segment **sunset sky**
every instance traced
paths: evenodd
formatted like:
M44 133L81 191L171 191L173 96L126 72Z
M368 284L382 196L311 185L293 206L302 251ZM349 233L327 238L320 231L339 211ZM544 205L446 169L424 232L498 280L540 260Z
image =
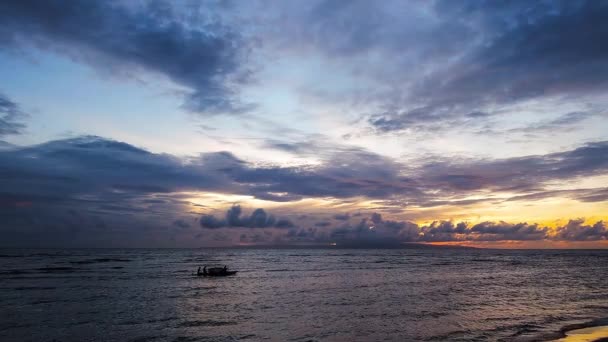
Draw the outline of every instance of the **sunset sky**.
M456 244L483 247L520 248L608 248L608 1L151 1L25 0L0 3L0 247L190 247L250 245L392 246L404 243Z

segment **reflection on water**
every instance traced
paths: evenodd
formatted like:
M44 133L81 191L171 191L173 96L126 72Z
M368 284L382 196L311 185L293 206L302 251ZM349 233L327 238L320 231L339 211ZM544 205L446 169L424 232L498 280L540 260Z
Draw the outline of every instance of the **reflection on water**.
M452 341L511 341L536 339L559 330L566 325L608 316L608 251L399 250L134 250L0 250L0 300L3 306L3 317L0 321L0 341L43 341L55 339L62 341L104 340L117 341L232 341L236 340L351 341L381 340ZM240 272L236 276L215 278L192 277L199 265L225 265Z

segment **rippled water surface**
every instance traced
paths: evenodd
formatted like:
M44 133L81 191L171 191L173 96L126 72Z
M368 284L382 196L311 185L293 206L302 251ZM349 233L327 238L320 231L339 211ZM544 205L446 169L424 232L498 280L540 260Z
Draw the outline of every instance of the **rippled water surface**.
M284 341L415 341L526 340L557 331L563 326L608 316L608 251L509 251L442 249L424 250L304 250L185 249L177 250L157 249L103 250L0 250L0 341L11 341L254 341L261 340ZM223 278L198 278L191 275L196 268L205 265L225 265L240 271L236 276Z

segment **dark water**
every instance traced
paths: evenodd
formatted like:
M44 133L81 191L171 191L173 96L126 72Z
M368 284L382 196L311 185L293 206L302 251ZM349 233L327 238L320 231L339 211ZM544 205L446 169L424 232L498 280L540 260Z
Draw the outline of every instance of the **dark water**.
M284 341L468 341L523 340L542 337L566 325L608 316L608 251L501 251L479 250L165 250L0 250L0 341L254 341L261 340ZM225 278L197 278L190 275L197 267L204 264L228 265L240 271L237 276Z

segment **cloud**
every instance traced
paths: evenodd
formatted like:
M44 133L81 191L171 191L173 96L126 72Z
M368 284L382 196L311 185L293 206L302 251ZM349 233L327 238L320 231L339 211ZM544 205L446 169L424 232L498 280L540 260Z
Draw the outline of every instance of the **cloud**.
M332 228L326 238L326 242L337 243L341 245L345 243L354 246L364 246L367 244L371 244L375 246L394 246L404 242L411 242L418 241L418 237L420 232L417 225L414 222L385 220L379 213L372 213L371 217L366 217L359 220L356 224L346 223L340 226Z
M568 198L584 202L599 202L608 201L608 188L581 188L583 189L567 190L557 190L533 192L524 195L514 196L509 198L505 201L534 201L554 197Z
M79 0L67 1L10 0L0 3L0 19L3 24L0 28L0 46L11 48L21 48L29 46L65 55L77 61L88 64L107 73L132 76L140 71L163 75L186 89L184 106L192 110L203 113L240 113L249 110L252 106L238 101L237 88L247 81L249 72L243 65L247 59L248 45L236 29L223 24L219 19L204 15L199 8L187 8L192 19L190 23L169 3L158 1L141 4L135 3L124 4L117 1L92 2Z
M241 216L242 210L240 205L234 205L227 211L224 219L219 219L212 215L203 215L199 221L202 228L213 229L228 227L266 228L290 228L295 225L288 219L282 219L276 220L274 216L267 214L265 210L261 208L256 209L248 216Z
M503 135L507 136L517 134L523 134L527 137L541 137L550 134L555 134L559 132L569 132L573 131L581 126L580 124L594 117L602 117L606 116L606 112L602 111L582 111L568 112L560 116L519 127L512 128L507 130L501 129L493 129L487 126L478 131L478 134L495 136Z
M591 189L583 192L579 195L575 197L578 200L584 202L599 202L608 201L608 188L602 188L598 189Z
M470 233L478 235L478 240L484 239L489 240L495 239L498 240L541 240L547 237L548 228L542 228L535 224L530 225L526 223L511 224L506 222L483 222L475 225L470 229Z
M185 228L189 228L191 225L189 223L182 219L178 219L173 222L173 225L176 227L184 229Z
M463 3L461 14L468 18L479 15L484 17L482 25L494 30L486 42L463 61L471 66L460 73L454 73L455 77L445 80L439 91L453 98L462 98L467 93L476 93L479 97L499 102L517 100L532 97L562 94L588 93L602 89L608 79L607 49L599 48L596 43L608 39L608 26L604 19L608 13L608 6L602 2L572 1L541 3L530 4L524 1L516 1L505 9L502 5L487 3ZM493 22L497 16L502 16L501 20Z
M521 157L493 160L439 161L425 165L419 170L423 176L421 181L427 186L442 190L444 194L457 193L482 189L498 191L536 191L549 181L560 181L582 177L587 177L605 174L608 172L608 161L605 157L608 153L608 142L596 142L568 151L553 153L545 155Z
M566 225L554 228L544 227L538 224L529 224L524 222L512 223L501 221L496 222L488 221L472 225L466 222L435 221L428 225L419 226L413 222L386 220L378 213L372 213L370 217L364 218L354 225L348 224L332 228L322 239L318 238L319 229L314 231L318 234L309 240L312 241L328 243L332 242L340 244L345 242L359 246L383 244L387 246L393 244L439 242L474 242L497 241L597 241L608 239L608 229L603 222L599 221L592 225L585 225L583 220L572 220Z
M418 241L429 242L462 241L531 241L548 239L549 235L550 229L546 227L541 227L537 224L519 223L511 223L502 221L496 222L487 221L472 225L466 222L461 222L455 223L451 221L436 221L428 225L420 227L421 234Z
M276 196L281 193L281 198L322 197L329 197L344 198L364 195L374 197L384 197L399 193L405 196L416 196L421 195L420 191L412 182L401 175L403 165L389 158L358 148L341 148L328 152L322 156L322 163L316 166L284 167L248 168L235 169L230 174L236 182L250 184L250 192L259 198L271 198L264 195Z
M601 47L600 42L608 40L608 26L605 21L608 11L608 6L601 2L577 1L530 2L522 1L512 1L507 4L487 2L465 1L461 2L437 1L432 11L442 21L457 23L468 28L456 32L466 32L469 37L455 39L460 45L462 53L453 52L442 54L438 62L432 59L424 65L432 65L424 75L410 77L414 80L400 92L392 89L379 96L378 109L367 117L368 124L380 133L409 129L430 131L456 126L472 126L481 121L487 122L492 116L510 113L505 108L531 99L565 97L564 101L572 100L577 96L591 97L602 94L608 82L608 50ZM571 114L537 128L544 129L570 126L597 113ZM487 115L473 117L468 114L480 112Z
M136 236L141 240L146 240L145 234L135 227L147 227L154 230L171 226L175 220L189 210L190 204L181 192L189 189L202 188L214 191L230 192L234 184L215 170L222 165L214 165L215 158L196 158L185 160L162 154L154 154L125 143L89 136L59 140L26 147L15 147L0 151L0 216L2 220L1 231L11 231L15 239L32 241L36 234L48 235L59 244L67 237L59 233L70 227L81 232L80 243L94 238L90 235L99 234L101 240L119 233ZM112 227L111 231L100 231L95 220L102 220ZM84 220L75 224L70 211L77 211Z
M320 0L282 6L279 4L268 12L279 12L278 20L269 24L282 26L281 34L265 33L269 40L277 40L282 48L295 50L300 53L306 53L313 49L331 58L357 58L373 52L381 56L396 54L412 63L450 53L457 53L462 46L462 39L470 36L472 31L468 26L458 21L449 21L434 15L430 4L420 3L415 6L399 1L384 1L380 4L366 1L352 1L346 2L330 0ZM391 62L400 62L399 58L392 58ZM405 62L398 65L403 68ZM407 47L416 47L409 49L403 49ZM373 68L374 64L367 67Z
M0 137L8 135L16 135L24 133L25 125L19 121L24 118L26 115L19 107L17 104L2 94L0 94Z
M587 241L608 240L608 228L603 221L599 221L592 225L585 225L583 219L576 219L574 220L570 220L567 225L559 228L555 237L557 240L576 241Z
M278 202L327 197L344 199L358 197L397 201L425 207L450 204L461 205L474 204L485 199L470 200L457 198L480 191L519 192L522 199L532 196L566 196L585 201L602 201L606 196L603 188L573 190L568 192L547 192L543 195L545 183L608 174L608 142L591 143L573 150L543 155L494 160L448 159L409 165L359 149L345 150L334 153L320 164L313 166L289 167L252 165L227 152L204 153L197 157L179 158L166 154L154 154L125 143L94 137L84 137L52 141L43 144L0 151L0 161L3 193L34 198L54 198L59 196L65 200L94 199L101 202L85 201L90 204L118 201L168 200L149 196L172 196L176 193L187 191L210 191L229 194L251 195L257 198ZM334 220L349 220L349 214L335 213ZM265 212L260 212L256 218L263 219ZM152 204L143 202L136 205Z
M110 196L142 195L152 193L169 193L192 188L194 184L206 189L228 190L230 182L219 173L213 171L226 165L219 163L218 159L206 154L200 158L186 161L164 154L154 154L125 143L89 136L70 139L52 141L44 144L4 151L0 154L0 164L3 168L3 176L11 181L3 186L4 192L29 193L40 195L60 195L64 198L94 193L105 193Z
M334 214L333 217L335 220L339 220L344 221L349 220L350 216L348 213L344 213L346 214Z
M254 196L261 199L280 201L295 201L305 197L322 197L347 198L360 196L385 200L391 197L423 206L444 205L453 202L460 205L475 203L479 200L453 200L453 196L467 195L482 190L520 192L524 196L541 193L545 183L608 174L608 142L591 143L573 150L543 155L494 160L446 159L408 167L396 161L361 150L345 150L334 154L320 165L296 167L264 166L256 167L227 152L204 153L199 156L184 159L165 154L154 154L125 143L87 136L72 139L59 140L29 147L0 151L0 163L3 167L2 173L7 182L2 188L6 193L54 196L59 193L70 198L92 194L103 194L114 200L118 197L127 198L152 194L169 194L182 191L212 191ZM566 195L590 201L595 198L601 200L606 189L596 188L567 193L553 192L545 195ZM349 220L348 214L336 213L334 220ZM261 219L265 213L258 213Z
M251 164L227 152L204 153L198 156L180 158L166 154L155 154L126 143L90 136L83 136L24 147L13 147L0 151L0 215L3 229L26 232L73 229L99 231L96 222L100 220L113 227L143 226L158 229L177 225L187 231L192 229L179 221L187 212L200 217L199 226L210 229L229 227L278 229L307 229L307 224L313 225L323 237L314 235L314 243L335 238L396 239L400 241L449 241L453 239L489 240L512 239L542 239L544 228L536 225L491 223L463 227L446 223L415 228L412 222L385 220L380 213L367 217L340 212L328 213L332 223L317 225L304 219L278 219L262 208L245 215L240 206L231 207L224 218L201 214L202 207L189 202L193 192L206 192L252 196L266 200L265 193L283 198L326 198L347 201L353 198L375 199L380 204L377 208L385 213L393 209L440 206L460 206L499 200L486 194L519 193L509 200L533 200L550 197L570 198L585 202L606 201L606 188L590 188L566 190L545 190L546 184L608 174L608 142L595 142L567 151L542 155L494 160L444 159L408 165L358 149L340 151L317 165L294 167ZM71 211L76 211L85 223L77 224ZM463 198L474 194L481 196L473 200Z
M298 59L316 58L323 66L337 71L349 81L361 79L360 86L337 90L322 78L297 90L337 104L346 111L357 111L376 132L383 133L408 129L434 129L487 121L501 112L495 106L511 105L527 99L546 97L598 94L604 90L608 74L607 52L601 47L608 35L604 18L608 12L607 6L601 2L570 1L538 2L513 1L508 4L439 1L424 3L350 1L346 2L324 0L268 6L263 2L240 3L238 10L226 2L209 2L193 4L158 1L138 3L111 1L92 4L86 1L3 1L0 10L3 25L0 29L0 45L18 50L31 46L61 54L112 74L132 76L143 71L164 76L185 89L185 107L204 113L244 113L255 106L241 101L242 86L250 83L258 67L269 56L288 65ZM304 146L276 145L287 150ZM575 121L562 121L560 125L572 125ZM261 65L270 71L274 65Z

